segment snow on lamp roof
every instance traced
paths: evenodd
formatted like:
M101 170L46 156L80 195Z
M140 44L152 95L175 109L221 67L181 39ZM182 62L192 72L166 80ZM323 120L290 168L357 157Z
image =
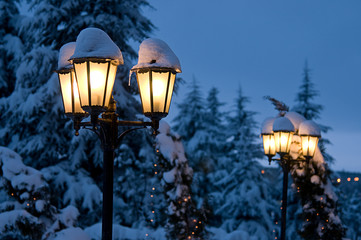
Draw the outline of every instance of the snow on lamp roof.
M299 131L299 135L305 135L316 136L321 137L321 132L320 128L316 123L311 120L306 120L300 124Z
M58 66L58 70L63 69L68 69L73 67L73 65L69 62L69 58L73 55L75 50L76 44L75 42L69 42L61 47L59 51Z
M301 123L307 120L303 117L303 116L296 112L287 112L285 115L285 117L289 119L292 123L293 124L296 131L298 130Z
M284 117L279 117L275 119L273 125L273 131L287 131L294 132L295 130L294 126L290 120L288 118Z
M99 58L112 59L117 61L120 64L124 64L122 53L118 47L107 34L103 30L96 28L86 28L80 32L77 38L76 42L76 46L74 54L69 59L84 58L92 58L90 57Z
M268 117L270 118L266 118L262 124L261 133L262 134L272 134L273 132L273 124L276 118L272 117Z
M138 59L138 64L132 67L132 71L139 68L158 67L170 68L174 69L177 73L181 73L181 68L180 63L177 57L167 44L163 40L152 38L144 40L141 44L139 48Z

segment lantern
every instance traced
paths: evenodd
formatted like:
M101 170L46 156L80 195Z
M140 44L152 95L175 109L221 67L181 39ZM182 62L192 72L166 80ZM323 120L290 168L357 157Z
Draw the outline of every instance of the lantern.
M263 141L264 153L266 156L270 156L271 158L276 155L276 152L275 139L273 134L262 134Z
M148 68L137 68L132 70L136 72L137 79L143 110L144 115L152 119L156 119L158 120L167 116L169 109L172 97L176 74L175 70L171 68L162 68L158 67L152 68L146 67Z
M86 115L85 111L81 108L79 97L78 87L75 78L74 69L72 68L62 68L64 69L57 70L61 91L64 109L65 114L69 117L82 116Z
M80 102L83 109L91 114L98 114L105 111L108 107L110 98L111 97L118 63L118 61L110 59L102 58L97 58L93 57L91 58L77 58L71 59L74 66L76 78L79 88Z
M301 140L302 153L303 155L306 159L310 159L314 156L318 141L321 136L321 132L320 129L317 124L310 120L309 120L302 122L299 129L299 133Z
M289 153L293 135L294 135L294 127L290 120L288 118L284 117L280 117L274 120L273 128L275 143L276 152L282 156L283 155Z

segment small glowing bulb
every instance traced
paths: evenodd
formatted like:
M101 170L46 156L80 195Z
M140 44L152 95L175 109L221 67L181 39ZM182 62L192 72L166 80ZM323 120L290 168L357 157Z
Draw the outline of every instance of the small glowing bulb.
M194 227L197 229L198 229L198 226Z
M28 206L31 204L27 203L27 207Z
M199 224L201 224L201 221L199 221Z
M155 220L151 219L150 221L153 222Z
M337 181L339 184L341 182L341 178L338 178Z
M321 197L320 199L322 202L323 198L323 197Z
M354 180L354 181L358 182L356 181L359 181L359 177L355 177Z
M154 191L155 189L153 186L152 190Z
M155 212L156 211L152 211L153 215Z
M193 222L196 222L196 219L194 219Z
M183 200L186 202L189 200L186 198Z
M154 173L157 174L157 172Z
M158 164L154 164L154 167L158 166L156 165Z
M148 233L147 232L146 237L148 237Z
M194 235L194 232L191 233Z
M264 174L266 172L263 170L261 170L261 174Z
M150 196L153 198L153 195Z
M350 182L351 180L350 176L349 178L348 176L347 181Z

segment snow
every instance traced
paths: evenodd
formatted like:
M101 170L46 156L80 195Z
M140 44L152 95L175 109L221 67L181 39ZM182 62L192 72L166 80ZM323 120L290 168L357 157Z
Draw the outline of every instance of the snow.
M45 201L43 200L37 200L35 203L35 207L37 212L42 212L44 210L45 206Z
M317 175L313 175L310 180L312 182L310 183L316 184L320 184L321 182L320 181L320 177Z
M68 228L61 231L57 232L55 238L51 239L54 240L91 240L91 239L87 233L85 232L80 228Z
M308 120L301 123L299 130L299 135L304 135L319 136L320 138L321 134L321 130L319 126L314 122L312 120Z
M276 118L272 117L267 117L269 118L266 118L262 124L261 130L261 134L272 134L273 132L273 124Z
M73 55L75 50L76 44L75 42L71 42L62 46L59 51L58 66L58 70L66 68L71 68L73 67L71 63L69 61L70 57Z
M155 230L150 230L146 228L136 229L134 229L123 226L117 224L113 224L113 240L121 240L125 239L129 240L148 239L154 239L161 240L166 239L165 237L165 233L164 229L160 228L154 231ZM101 223L97 223L85 229L85 232L90 236L92 236L92 240L101 240L101 229L102 225ZM148 238L146 238L146 234L148 234Z
M275 119L273 125L273 131L290 131L294 132L295 130L294 126L290 120L288 118L284 117L279 117Z
M293 124L296 131L298 130L301 123L307 120L303 117L303 116L296 112L287 112L285 115L285 117L289 119L292 123Z
M15 225L17 220L26 218L25 219L29 220L29 223L38 223L38 220L33 216L31 214L24 210L11 210L13 211L9 211L1 213L0 214L0 232L4 231L6 227L13 226Z
M177 167L174 167L173 169L167 172L164 172L163 177L163 178L165 181L165 182L169 184L174 182L175 180L175 176L177 172Z
M177 57L167 44L163 40L152 38L150 38L143 41L140 46L138 56L139 54L138 60L138 64L133 67L132 70L139 68L154 67L160 67L173 68L176 72L181 73L181 68L180 63Z
M116 44L112 40L103 30L96 28L86 28L80 32L77 38L76 42L76 46L74 54L69 59L92 57L103 58L109 58L115 60L120 64L124 64L123 56L120 50Z
M61 212L58 217L59 219L65 226L70 227L74 226L79 215L79 212L77 208L73 206L70 205L65 208L61 210Z
M42 187L47 184L43 180L43 175L37 170L33 168L25 166L22 161L21 157L16 153L9 149L4 147L0 147L0 161L2 164L3 177L11 182L11 184L14 189L31 191Z

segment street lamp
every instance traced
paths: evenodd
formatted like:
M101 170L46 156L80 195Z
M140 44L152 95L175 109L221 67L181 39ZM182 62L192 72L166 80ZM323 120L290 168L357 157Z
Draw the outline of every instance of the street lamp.
M135 121L119 121L116 112L116 103L112 96L112 92L118 64L123 64L122 53L106 33L96 28L87 28L80 32L75 45L73 43L62 46L59 56L58 76L66 115L74 120L74 128L77 136L80 128L88 129L96 133L100 138L103 151L103 197L102 220L102 240L112 240L113 196L113 177L114 151L119 145L122 138L128 133L134 130L151 126L156 134L160 119L167 116L173 91L176 73L181 72L178 59L166 44L159 39L151 47L145 44L148 51L152 53L156 61L159 56L153 51L166 48L170 60L164 59L154 69L144 65L139 67L139 60L137 67L132 69L137 72L138 85L141 95L144 114L151 119L151 122ZM118 126L137 127L128 129L118 135ZM83 121L88 114L92 115L90 121ZM178 64L172 65L175 58ZM139 59L141 59L141 51L139 51Z
M265 120L262 126L261 134L263 138L263 145L265 154L269 159L269 163L273 160L277 160L279 161L283 171L282 209L282 213L281 234L280 239L285 240L287 204L288 180L288 175L291 162L304 161L302 158L293 159L290 153L293 138L299 136L301 139L301 151L303 156L306 160L307 163L314 155L318 140L321 136L319 127L312 121L306 120L300 115L294 112L290 112L277 118L269 118ZM271 159L276 153L280 155L280 159Z

